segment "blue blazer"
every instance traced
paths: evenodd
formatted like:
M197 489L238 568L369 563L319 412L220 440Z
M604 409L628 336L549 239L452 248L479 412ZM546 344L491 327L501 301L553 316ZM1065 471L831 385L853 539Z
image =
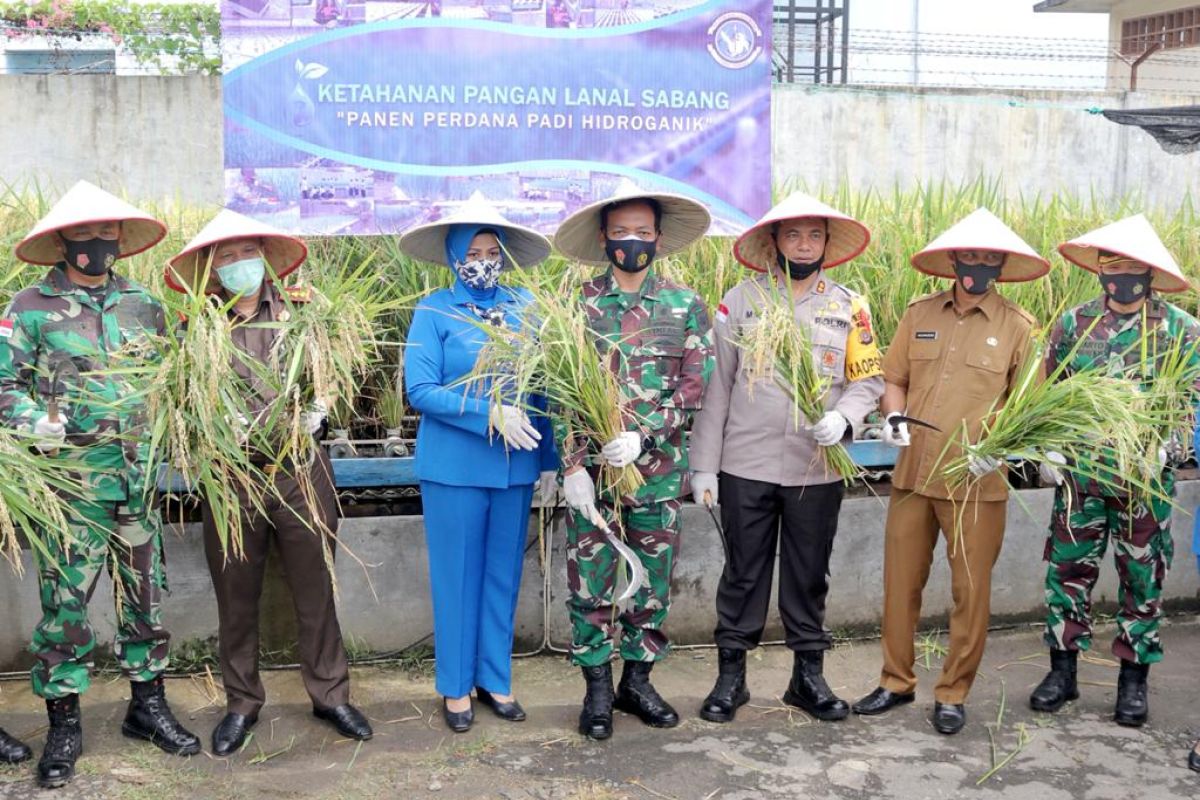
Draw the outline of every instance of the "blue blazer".
M537 451L507 450L499 434L489 432L489 400L475 389L451 385L470 373L488 336L478 328L478 318L467 305L472 303L482 308L502 307L511 326L517 327L521 310L531 299L527 291L499 286L489 299L480 300L458 281L452 288L436 291L416 306L405 350L405 387L410 404L422 414L417 436L416 465L419 479L450 485L501 489L535 483L541 471L557 470L559 462L550 421L543 413L530 412L531 420L542 437ZM544 410L544 399L534 397L528 404Z

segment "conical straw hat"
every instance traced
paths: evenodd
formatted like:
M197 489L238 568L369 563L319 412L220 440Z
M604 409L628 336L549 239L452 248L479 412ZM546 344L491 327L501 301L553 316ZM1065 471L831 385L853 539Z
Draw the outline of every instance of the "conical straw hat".
M691 198L676 194L644 191L631 181L624 179L610 198L592 203L579 209L561 223L554 237L555 246L566 256L581 263L593 265L605 265L609 263L601 233L601 210L608 205L629 199L654 199L662 208L661 234L656 249L656 257L664 257L685 249L706 233L711 223L711 216L706 206Z
M226 241L241 239L261 239L263 256L270 267L275 279L281 279L291 273L305 261L308 250L303 240L284 233L269 225L228 209L223 209L194 237L180 253L169 260L165 273L166 282L171 288L182 292L187 287L195 287L206 269L207 247ZM207 290L211 292L219 291L215 270L210 270Z
M510 222L479 192L475 192L462 207L446 218L414 227L401 237L399 247L404 253L417 260L448 266L445 241L449 227L458 224L476 225L501 230L504 234L505 268L513 267L530 268L538 265L549 256L552 248L548 238L529 228Z
M69 227L86 224L117 221L121 222L119 259L131 256L151 248L165 237L167 230L165 224L145 212L86 181L80 180L60 199L15 248L15 256L26 263L52 266L62 259L57 232Z
M1115 222L1090 232L1059 246L1059 251L1066 259L1087 270L1097 273L1100 250L1107 251L1148 264L1154 273L1151 283L1153 289L1164 292L1179 292L1190 288L1191 284L1143 214L1139 214Z
M828 236L823 267L827 269L849 261L864 251L870 242L870 232L862 223L802 192L794 192L773 208L734 243L734 255L743 265L760 272L777 263L777 250L773 237L773 228L776 223L799 218L819 217L828 220Z
M950 250L990 250L1006 252L1008 256L998 280L1002 282L1021 282L1035 279L1049 272L1051 265L999 219L985 208L979 208L945 232L911 258L912 265L920 271L931 275L953 279L955 275Z

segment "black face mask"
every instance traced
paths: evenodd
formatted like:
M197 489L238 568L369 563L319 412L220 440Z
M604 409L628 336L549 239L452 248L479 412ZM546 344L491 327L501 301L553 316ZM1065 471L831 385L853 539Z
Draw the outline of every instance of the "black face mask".
M810 262L799 262L793 261L785 257L784 254L777 252L777 262L780 268L785 271L792 280L804 280L822 268L824 261L824 254L814 261Z
M955 272L960 284L968 294L979 295L986 293L993 282L999 278L1003 265L991 266L980 264L967 265L955 259ZM970 286L965 285L964 280L969 278Z
M657 242L637 239L616 240L606 239L605 252L611 263L617 268L629 273L638 273L648 268L655 258Z
M1148 272L1139 274L1133 273L1111 274L1100 274L1099 279L1103 289L1111 300L1123 304L1131 304L1146 297L1150 288L1152 277Z
M107 273L115 262L120 252L120 245L118 240L110 240L97 237L82 241L75 241L65 240L65 259L68 264L88 276L99 276Z

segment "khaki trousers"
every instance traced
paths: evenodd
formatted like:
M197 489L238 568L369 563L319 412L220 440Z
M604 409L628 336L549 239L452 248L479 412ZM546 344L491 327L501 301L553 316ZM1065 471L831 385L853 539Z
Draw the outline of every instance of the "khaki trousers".
M953 607L949 622L949 650L934 692L936 701L947 704L964 703L984 653L990 614L991 572L1002 547L1007 505L1004 501L983 501L951 502L897 489L891 495L885 533L884 574L884 609L882 625L883 668L879 686L896 693L912 693L918 685L914 669L914 637L920 614L923 589L927 581L939 532L946 536L946 545L951 574Z

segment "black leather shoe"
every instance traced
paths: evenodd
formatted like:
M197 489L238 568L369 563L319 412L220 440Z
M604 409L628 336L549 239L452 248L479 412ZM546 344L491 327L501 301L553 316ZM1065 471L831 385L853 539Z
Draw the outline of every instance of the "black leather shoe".
M1057 712L1066 702L1078 699L1079 695L1077 683L1077 651L1050 649L1051 670L1031 694L1029 702L1032 710L1044 712Z
M935 701L933 717L933 727L940 733L948 735L956 734L964 727L966 719L965 708L963 704L945 704Z
M32 756L32 750L24 743L0 729L0 763L15 764L29 760Z
M895 707L913 702L915 698L915 693L894 693L882 687L878 687L868 695L853 704L852 709L856 714L867 716L879 715L888 711Z
M823 677L823 659L824 651L795 651L793 671L789 685L783 696L783 701L787 704L797 707L821 721L833 721L845 719L850 711L849 706L832 691Z
M257 721L257 716L248 716L231 712L226 714L213 731L212 736L212 751L215 756L226 757L238 751L244 745L248 731Z
M1200 772L1200 741L1198 741L1189 753L1188 760L1188 765L1191 770L1198 772Z
M598 666L581 668L587 687L579 720L579 733L596 740L605 740L612 736L614 692L612 680L611 663Z
M1147 681L1149 664L1139 664L1122 659L1119 675L1114 715L1114 719L1120 726L1139 727L1145 723L1148 717L1148 690Z
M474 717L473 704L470 705L466 711L458 712L454 712L449 710L446 699L443 697L443 714L444 720L449 728L456 733L464 733L470 730L474 721Z
M718 652L719 670L715 685L701 707L700 715L703 719L713 722L726 723L734 720L737 709L748 702L750 697L746 684L745 650L728 648L720 648Z
M372 739L373 731L368 721L363 714L350 704L344 704L334 708L326 709L313 708L313 716L331 723L339 733L348 738L364 741Z
M166 700L163 679L160 677L150 682L131 682L131 698L122 728L123 735L148 741L167 753L184 756L191 756L200 752L201 746L199 738L184 728L174 716Z
M74 778L76 762L83 752L83 740L78 695L70 695L62 699L46 700L49 723L45 746L37 767L37 784L43 788L61 788Z
M480 687L476 687L476 695L482 704L491 708L497 717L512 722L521 722L526 720L526 713L520 704L515 699L509 702L499 702L486 690Z
M650 682L649 675L653 667L653 662L637 662L625 661L622 676L617 688L613 708L638 716L646 725L665 729L679 725L679 715L659 694Z

